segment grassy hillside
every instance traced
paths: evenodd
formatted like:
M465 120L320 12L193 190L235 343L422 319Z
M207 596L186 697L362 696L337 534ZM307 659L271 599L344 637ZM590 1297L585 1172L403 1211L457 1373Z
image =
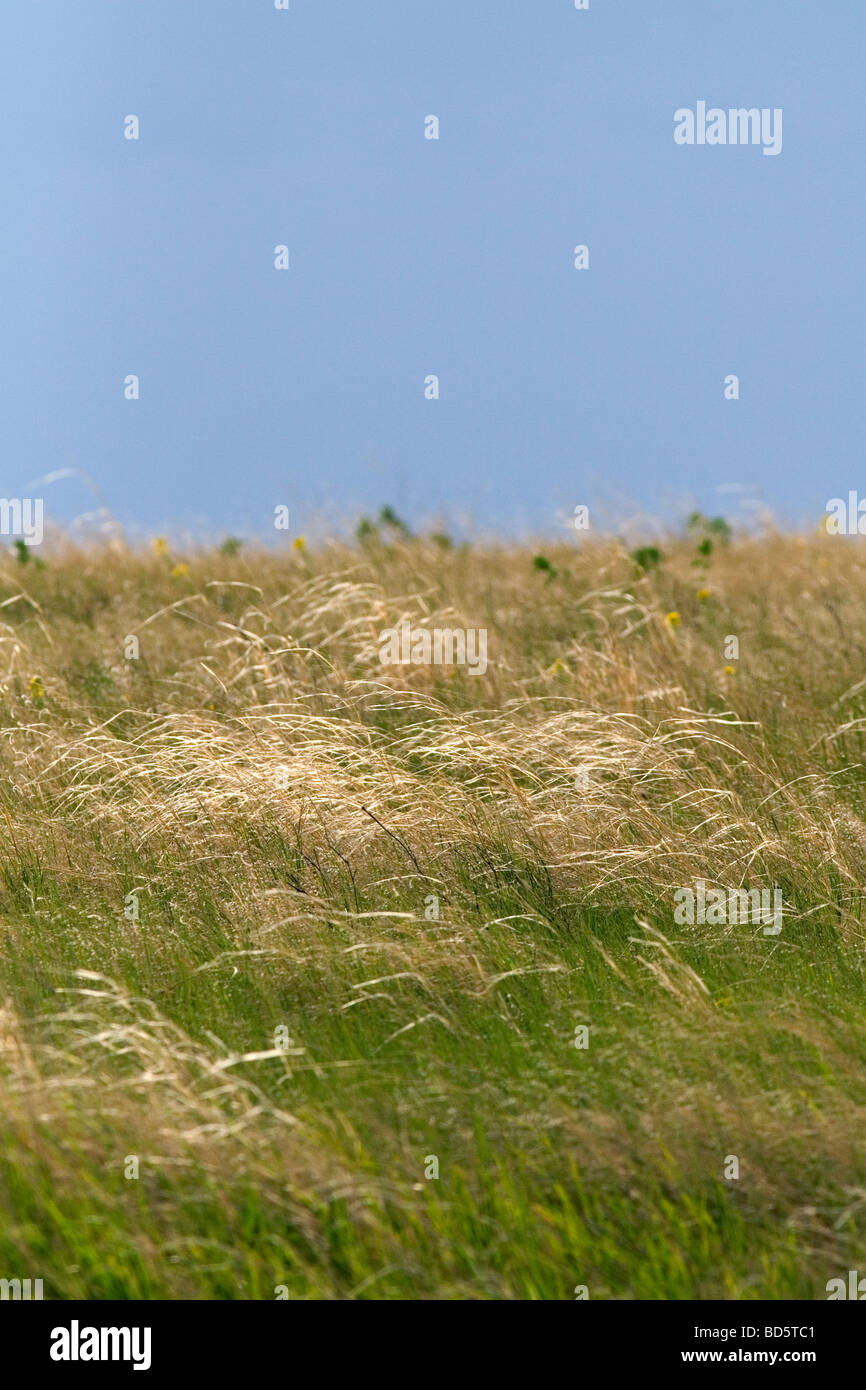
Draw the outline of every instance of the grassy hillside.
M42 1277L49 1298L294 1298L570 1299L581 1284L592 1298L824 1298L826 1280L866 1266L866 1010L862 886L866 878L866 547L837 538L679 539L637 562L615 541L533 551L403 540L395 527L352 548L182 555L107 549L0 559L0 1277ZM378 634L407 618L417 625L487 629L489 669L381 665ZM674 925L673 892L703 877L709 885L781 888L785 927Z

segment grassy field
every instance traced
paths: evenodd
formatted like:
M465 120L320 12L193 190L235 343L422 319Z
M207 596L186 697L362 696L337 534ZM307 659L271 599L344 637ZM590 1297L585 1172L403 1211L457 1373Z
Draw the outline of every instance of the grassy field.
M111 548L5 553L0 563L0 838L0 1277L43 1278L46 1299L573 1299L579 1285L594 1299L826 1298L826 1281L866 1265L866 990L862 885L866 879L866 546L827 536L727 540L700 525L636 559L612 539L533 550L404 538L396 527L368 529L356 546L184 554ZM406 619L417 625L487 629L489 669L381 664L379 632ZM702 878L709 886L781 888L785 926L676 926L673 892Z

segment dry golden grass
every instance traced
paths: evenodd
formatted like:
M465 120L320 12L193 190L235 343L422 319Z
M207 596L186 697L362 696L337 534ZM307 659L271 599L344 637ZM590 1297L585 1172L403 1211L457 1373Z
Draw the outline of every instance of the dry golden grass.
M295 1297L567 1298L580 1283L595 1297L817 1297L859 1249L866 1175L858 1133L864 1107L863 944L866 552L843 539L763 535L698 552L693 540L670 540L659 567L645 573L615 540L549 547L544 571L528 549L371 538L360 548L177 555L61 548L37 564L0 563L0 667L3 876L0 885L0 1078L4 1124L0 1276L43 1277L53 1297L270 1297L282 1285ZM672 893L701 879L722 887L781 887L786 921L778 939L753 926L676 928ZM487 629L488 671L379 663L380 632L406 619L416 626ZM588 1051L572 1046L579 1023L591 1025ZM728 1154L741 1159L740 1180L722 1177ZM726 637L739 638L739 660L725 658Z

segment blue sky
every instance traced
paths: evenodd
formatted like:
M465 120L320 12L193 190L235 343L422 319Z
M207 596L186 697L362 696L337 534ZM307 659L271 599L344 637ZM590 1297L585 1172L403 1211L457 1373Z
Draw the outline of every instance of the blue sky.
M695 506L715 515L760 497L783 522L817 524L828 498L865 485L864 323L866 288L863 71L866 5L857 0L591 0L588 13L563 0L292 0L288 14L264 0L20 0L1 17L0 131L3 173L2 496L32 496L34 479L65 469L86 471L114 516L135 531L271 534L274 506L289 505L293 531L308 533L388 503L417 524L437 517L485 531L552 533L582 502L598 524L619 525L641 510L671 520ZM708 105L783 108L785 139L777 158L750 147L679 147L673 139L675 109ZM80 477L42 485L47 517L61 524L94 506ZM575 244L590 246L590 269L573 269ZM274 270L275 245L290 246L291 269ZM724 377L740 376L740 400L724 400ZM126 115L140 117L141 140L124 139ZM124 399L126 375L140 376L141 399ZM439 116L440 140L423 138L427 115ZM440 399L424 399L427 375L439 375Z

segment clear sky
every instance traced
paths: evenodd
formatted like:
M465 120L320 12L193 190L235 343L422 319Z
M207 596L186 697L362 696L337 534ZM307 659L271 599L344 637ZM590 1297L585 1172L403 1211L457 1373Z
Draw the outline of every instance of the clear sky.
M864 157L865 0L592 0L584 13L565 0L293 0L287 13L262 0L14 0L0 18L0 146L2 150L2 496L45 495L46 518L62 522L94 506L81 480L66 477L33 490L34 479L69 468L87 472L113 514L133 529L272 534L274 506L289 505L294 533L388 503L414 522L470 516L481 530L552 532L582 502L613 526L642 509L669 519L692 507L731 515L741 494L718 489L741 484L785 521L817 523L829 497L866 487ZM697 105L783 109L783 149L774 157L753 146L677 146L673 112ZM290 247L290 270L274 269L276 245ZM724 399L727 375L740 376L740 400ZM575 245L589 246L589 270L574 269ZM139 116L140 140L125 139L125 116ZM140 377L140 400L125 400L124 380ZM440 399L425 400L425 377L439 376ZM439 140L424 139L426 116L439 117Z

